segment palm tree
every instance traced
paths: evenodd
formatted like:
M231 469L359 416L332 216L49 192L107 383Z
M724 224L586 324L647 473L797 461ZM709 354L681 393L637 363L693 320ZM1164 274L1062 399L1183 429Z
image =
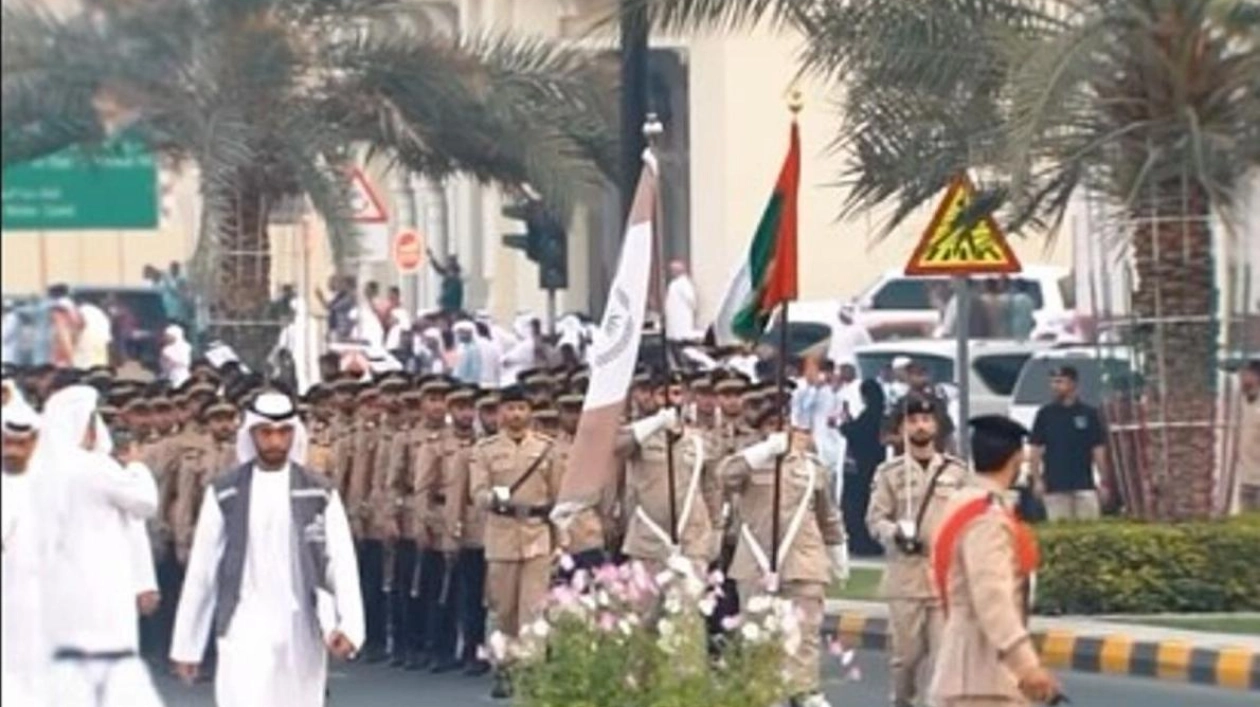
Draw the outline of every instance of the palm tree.
M1215 211L1228 215L1239 204L1245 174L1260 165L1260 5L1253 0L663 0L643 0L656 25L671 29L739 27L765 21L791 26L807 38L801 57L803 69L844 84L843 111L834 147L845 156L846 213L890 206L889 231L930 200L961 170L981 170L981 197L967 219L997 210L1012 229L1060 224L1072 194L1085 191L1103 196L1124 215L1118 224L1132 255L1136 279L1132 300L1134 326L1126 332L1149 386L1143 407L1147 411L1149 479L1154 491L1154 507L1130 509L1175 518L1207 515L1223 508L1215 464L1219 301L1210 218Z
M491 36L466 39L427 29L416 6L388 0L95 0L84 13L62 19L33 5L6 6L3 15L3 165L17 163L70 146L100 143L110 123L125 122L127 134L146 143L161 157L196 166L203 205L199 255L214 283L205 283L213 320L259 322L270 294L268 253L267 226L277 205L303 197L326 222L335 257L351 255L355 242L344 173L355 154L381 155L411 172L438 178L457 172L510 187L529 184L560 209L582 187L616 171L617 147L610 124L611 85L585 56L534 40ZM261 360L275 329L266 326L259 342L233 341L246 359Z

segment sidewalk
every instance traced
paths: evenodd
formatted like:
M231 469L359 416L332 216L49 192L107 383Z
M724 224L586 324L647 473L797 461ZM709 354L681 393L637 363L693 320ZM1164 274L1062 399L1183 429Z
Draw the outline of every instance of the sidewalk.
M1236 689L1260 691L1260 636L1213 633L1113 622L1090 617L1032 617L1031 629L1040 652L1049 667L1084 672L1146 677ZM858 648L886 651L888 642L888 611L885 603L836 600L826 602L827 630L838 630L841 636L857 643Z

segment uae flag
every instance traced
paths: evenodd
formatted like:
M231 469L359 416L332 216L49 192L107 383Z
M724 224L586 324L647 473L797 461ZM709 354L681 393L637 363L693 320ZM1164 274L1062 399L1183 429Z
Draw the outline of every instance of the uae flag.
M724 296L714 324L716 342L723 345L760 339L777 305L797 298L798 286L797 259L797 206L800 171L800 148L797 122L793 121L790 131L788 151L773 193L763 212L746 259L741 263Z
M600 326L594 337L590 354L591 375L582 413L563 479L558 501L587 505L596 503L601 493L615 482L616 459L615 443L640 346L651 274L653 246L653 216L656 208L657 182L655 162L649 151L639 179L628 220L618 264Z

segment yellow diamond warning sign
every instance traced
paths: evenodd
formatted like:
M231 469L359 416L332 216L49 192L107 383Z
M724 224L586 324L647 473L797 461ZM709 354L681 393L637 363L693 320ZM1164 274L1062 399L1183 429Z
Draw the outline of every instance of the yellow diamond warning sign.
M944 274L957 275L1013 273L1021 271L1022 267L996 222L990 215L968 228L957 228L958 217L972 202L976 190L967 175L960 175L951 182L928 227L904 270L909 275L925 275Z

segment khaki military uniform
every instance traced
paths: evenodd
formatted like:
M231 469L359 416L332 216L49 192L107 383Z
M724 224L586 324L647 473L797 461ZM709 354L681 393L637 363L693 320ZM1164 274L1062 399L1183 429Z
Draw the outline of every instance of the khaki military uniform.
M335 429L331 421L315 419L310 426L310 430L306 466L310 470L318 474L331 478L332 474L335 442Z
M601 564L604 557L607 539L605 519L611 519L617 499L617 489L611 485L601 496L599 503L577 513L563 529L557 529L557 546L567 554L576 558L594 557L593 564ZM565 433L555 439L554 457L562 478L564 474L568 473L569 461L573 445L573 438Z
M826 589L831 579L831 561L827 548L846 543L843 520L832 500L826 469L813 455L791 453L784 458L780 472L779 538L777 573L779 595L794 602L801 620L801 647L787 658L786 670L793 695L818 693L820 684L821 635ZM729 573L738 584L740 597L745 600L767 592L766 580L771 573L774 531L775 465L753 469L742 456L734 456L723 468L723 484L740 498L740 516L739 540Z
M992 504L989 511L971 522L961 531L954 548L948 574L948 617L943 628L939 654L933 675L930 694L941 707L996 707L1029 705L1019 688L1017 676L1038 666L1040 662L1025 624L1024 613L1026 599L1025 584L1018 565L1014 527L1009 515L1010 503L1002 489L982 476L977 476L950 501L941 518L946 518L964 505L979 498L990 497Z
M889 602L892 703L897 707L912 705L924 695L923 687L930 676L932 661L938 650L944 620L930 573L930 541L940 523L947 503L968 478L969 473L965 465L955 458L936 453L926 467L906 456L896 457L879 466L875 471L866 522L871 534L886 548L888 559L880 589L880 596ZM903 553L894 541L898 521L918 521L918 536L924 551L913 556ZM925 498L934 475L936 482L929 497Z
M552 529L548 519L560 489L561 471L553 456L553 441L530 431L518 442L504 432L484 440L474 447L471 464L471 486L474 499L490 512L486 519L485 548L487 564L487 599L498 629L511 637L518 635L520 626L530 620L545 597L549 586L551 553L553 549ZM504 505L495 500L494 489L515 487L509 501Z
M196 444L185 446L172 467L179 470L174 473L174 500L166 519L173 532L175 554L181 566L187 563L205 490L217 476L237 466L237 452L234 440L230 438L222 442L214 440L207 435Z
M349 482L354 462L354 452L357 424L352 416L339 415L332 423L332 448L330 474L330 479L346 506L347 516L351 523L352 532L358 537L353 521L352 511L349 499Z
M484 542L487 510L477 502L472 492L471 466L474 450L479 441L474 437L447 460L447 472L451 486L455 489L455 496L458 509L457 534L460 547L456 570L458 593L458 616L463 648L462 660L471 667L479 663L478 652L485 644L486 616L486 560Z
M635 441L629 429L623 428L618 444L619 452L628 455L624 503L629 515L627 530L622 552L628 557L652 564L666 562L675 550L669 529L671 521L669 466L667 433L662 430L640 443ZM707 455L703 436L694 430L689 430L673 444L674 510L676 514L678 550L682 555L704 566L714 557L710 516L702 494L705 473L713 473L704 464Z

